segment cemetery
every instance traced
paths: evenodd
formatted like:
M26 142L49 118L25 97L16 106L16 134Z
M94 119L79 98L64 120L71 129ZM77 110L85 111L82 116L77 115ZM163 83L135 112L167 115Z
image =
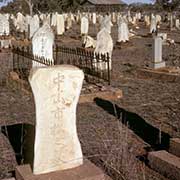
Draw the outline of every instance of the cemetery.
M180 10L180 2L176 0L172 1L164 0L154 1L150 4L136 3L128 4L126 0L104 0L70 1L56 0L52 2L29 0L14 0L0 8L0 128L0 180L44 180L48 179L57 180L180 180Z

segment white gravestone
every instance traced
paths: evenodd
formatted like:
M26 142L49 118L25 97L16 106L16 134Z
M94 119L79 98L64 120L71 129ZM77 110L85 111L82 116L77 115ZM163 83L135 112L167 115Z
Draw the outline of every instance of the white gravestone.
M180 29L180 20L178 19L176 19L175 24L176 27L179 31Z
M153 53L154 58L153 61L153 68L154 68L156 69L165 67L165 63L166 62L162 61L162 38L158 36L154 38Z
M66 65L59 65L61 66L56 66L36 68L32 69L29 79L33 91L36 107L36 116L35 139L34 156L33 173L37 175L38 174L53 172L61 170L65 170L77 167L83 164L83 157L80 143L77 135L76 120L76 109L80 94L84 77L83 71L74 66Z
M58 14L57 17L57 34L59 35L63 35L65 31L65 23L64 18L62 14Z
M32 41L33 51L33 55L40 57L44 57L46 59L51 60L54 65L53 56L53 52L54 36L53 32L49 25L50 24L44 24L34 35ZM45 66L44 65L35 61L33 61L33 67L41 66Z
M54 28L57 24L57 12L52 14L51 22L51 26L54 26Z
M127 22L125 18L120 18L118 24L118 42L125 42L129 41L129 31Z
M101 30L104 28L106 28L109 33L111 33L111 29L113 25L111 21L111 17L107 15L102 19L101 26Z
M156 32L157 28L157 25L156 18L153 14L151 17L150 33L152 33Z
M110 57L109 61L110 63L109 66L110 64L109 68L111 69L111 63L112 65L111 59L113 48L113 41L109 32L106 28L103 28L97 35L97 41L95 51L95 53L100 54L105 54L109 53L109 59ZM108 68L103 62L101 63L100 61L99 65L97 65L99 69L103 70ZM96 63L96 60L95 61Z
M89 26L89 22L88 18L84 16L84 17L81 18L81 35L87 35L88 34Z
M66 28L68 31L71 27L72 29L72 21L73 23L71 14L68 14L66 21Z
M25 17L23 15L23 13L22 15L19 11L17 14L16 23L16 29L20 32L24 32L26 28L25 21Z
M92 16L92 22L95 26L97 18L96 17L96 13L93 13Z
M31 18L30 23L30 36L29 34L30 38L32 38L35 32L39 29L40 23L38 15L35 15Z
M9 30L10 32L9 26L9 22L6 16L1 14L0 15L0 36L5 35L9 35Z

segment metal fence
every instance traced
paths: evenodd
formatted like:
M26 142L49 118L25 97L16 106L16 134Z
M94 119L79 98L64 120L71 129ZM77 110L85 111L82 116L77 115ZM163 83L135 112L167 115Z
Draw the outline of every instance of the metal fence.
M86 81L90 83L107 82L110 86L110 58L108 53L106 54L100 54L94 53L94 51L87 50L83 48L73 48L58 46L57 45L54 49L53 57L54 55L54 61L46 59L42 57L38 57L33 55L32 52L32 48L30 47L22 47L24 48L14 47L12 48L13 56L13 69L18 73L21 78L26 79L28 78L29 72L32 67L33 61L43 65L49 66L53 65L68 64L73 65L78 67L84 71Z

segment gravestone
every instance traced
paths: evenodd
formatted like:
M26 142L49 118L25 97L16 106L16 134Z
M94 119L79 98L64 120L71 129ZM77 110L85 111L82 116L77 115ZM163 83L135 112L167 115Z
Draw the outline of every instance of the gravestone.
M87 35L88 34L89 26L89 21L87 17L85 16L84 15L81 19L81 35Z
M44 24L34 35L32 41L33 55L35 56L42 57L49 60L54 64L53 57L53 49L54 39L54 35L51 28L50 28L49 24ZM45 64L34 61L33 62L33 67L41 66L45 66L43 65Z
M65 23L64 18L62 14L58 14L57 17L57 35L63 35L65 31Z
M112 64L111 59L113 48L113 41L109 32L106 28L103 28L97 35L97 42L95 50L95 53L100 54L105 54L109 53L109 59L110 57L109 61L110 65L109 67L111 70L111 66ZM101 61L98 65L96 64L100 70L104 70L108 68L107 65L102 62Z
M157 25L156 18L152 13L151 18L150 31L150 33L155 33L157 29Z
M0 15L0 36L5 35L9 35L9 22L6 16L1 14Z
M16 23L16 29L20 32L24 32L26 28L25 22L25 18L22 13L18 12L17 14Z
M101 30L105 28L106 28L109 33L111 33L111 29L113 25L111 21L111 17L107 15L102 19L101 24Z
M68 31L71 27L72 29L72 24L73 20L72 19L72 15L70 14L68 14L66 21L66 28Z
M93 13L92 16L92 22L95 26L96 22L96 13Z
M29 37L32 38L35 32L39 29L40 23L38 15L34 15L30 20L30 32Z
M154 69L162 68L165 67L165 63L162 59L162 38L158 36L154 37L153 53L153 63L152 65Z
M35 100L36 108L36 125L35 132L36 130L35 140L34 157L33 172L35 175L47 173L61 170L65 170L77 167L83 164L83 159L81 147L77 134L76 123L76 108L79 98L81 90L84 77L83 71L74 66L66 65L62 65L58 66L37 68L32 69L30 74L29 81L31 85L33 92Z
M176 19L175 24L176 27L179 31L180 29L180 20L178 19Z
M53 13L52 15L51 22L51 26L54 26L54 28L57 24L57 13Z
M119 20L118 25L118 41L116 42L125 42L129 41L129 31L127 23L127 20L125 18L121 17Z

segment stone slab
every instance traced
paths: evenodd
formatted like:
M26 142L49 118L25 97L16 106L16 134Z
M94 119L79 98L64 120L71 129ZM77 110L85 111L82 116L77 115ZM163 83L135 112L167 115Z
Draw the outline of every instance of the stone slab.
M67 170L59 171L54 172L40 175L33 175L30 165L24 165L16 167L15 173L16 179L17 180L45 180L49 179L56 180L112 180L108 176L104 174L102 170L97 167L88 160L84 160L84 164L78 167L71 169Z
M180 159L180 138L174 138L170 139L170 146L169 151L173 154L179 157Z
M110 89L112 90L101 92L99 92L87 94L81 94L80 98L79 103L87 103L94 102L95 97L96 98L99 98L109 100L116 100L122 98L123 96L122 90L114 88Z
M162 150L164 151L151 152L148 154L148 158L150 167L166 177L171 179L174 180L180 180L180 158L177 157L171 154L166 151Z
M180 74L173 73L167 72L166 72L162 69L157 70L153 69L155 70L151 69L138 69L137 72L137 76L138 78L147 79L153 79L162 81L167 82L173 83L180 82Z

